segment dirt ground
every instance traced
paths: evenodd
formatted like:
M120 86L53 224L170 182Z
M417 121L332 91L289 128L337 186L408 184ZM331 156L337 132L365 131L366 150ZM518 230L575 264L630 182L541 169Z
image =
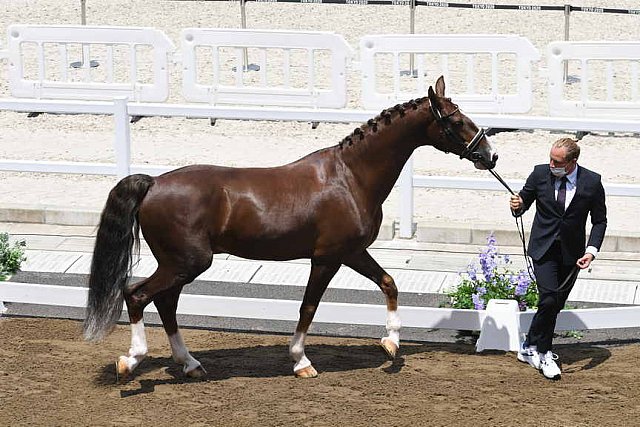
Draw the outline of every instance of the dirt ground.
M293 378L287 347L288 336L231 333L205 330L183 330L184 337L192 352L209 372L203 380L187 380L170 358L170 350L162 328L148 328L149 358L142 363L134 378L125 383L116 383L113 361L128 348L129 329L121 325L101 344L84 343L80 335L80 322L68 320L2 317L0 325L0 425L175 426L344 426L470 425L505 426L526 424L562 426L633 425L640 413L640 365L637 361L640 345L600 345L584 344L556 347L565 374L560 382L550 382L526 365L517 362L513 353L495 352L476 354L472 345L449 343L403 343L399 356L394 362L389 361L373 340L310 336L306 352L321 375L315 379L304 380Z

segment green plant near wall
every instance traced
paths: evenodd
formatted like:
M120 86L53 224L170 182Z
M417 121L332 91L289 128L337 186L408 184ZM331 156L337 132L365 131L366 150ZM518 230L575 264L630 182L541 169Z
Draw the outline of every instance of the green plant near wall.
M12 244L10 242L8 233L4 232L0 234L0 281L5 280L9 275L14 273L19 270L22 262L26 260L25 253L26 242L23 240L17 241Z

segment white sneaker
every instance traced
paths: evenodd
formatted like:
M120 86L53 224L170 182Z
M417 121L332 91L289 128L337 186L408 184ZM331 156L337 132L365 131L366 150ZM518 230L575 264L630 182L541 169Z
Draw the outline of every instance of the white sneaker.
M523 342L520 350L517 355L517 359L523 363L527 363L531 366L538 370L540 369L540 355L537 350L536 346L529 346L525 347Z
M540 355L540 369L544 376L549 379L555 380L559 380L561 377L561 371L555 361L558 359L558 356L550 351Z

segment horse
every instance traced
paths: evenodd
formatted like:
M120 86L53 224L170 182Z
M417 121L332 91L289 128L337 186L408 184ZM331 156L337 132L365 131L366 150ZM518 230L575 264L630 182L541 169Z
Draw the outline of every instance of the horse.
M336 145L319 150L286 165L264 168L235 168L207 165L191 165L154 177L138 174L125 177L110 191L98 225L89 279L89 290L83 330L85 339L97 342L113 329L126 302L131 330L131 345L127 355L120 356L116 363L117 375L124 378L130 375L148 353L142 312L151 301L155 304L170 344L173 359L188 377L203 377L207 372L190 353L181 336L176 319L176 311L181 289L211 266L213 253L226 253L249 259L272 260L310 259L311 269L299 313L299 320L289 346L294 376L304 378L317 377L317 371L305 354L305 339L321 299L330 281L343 264L374 282L386 296L386 335L380 343L390 359L394 358L399 348L401 322L398 313L398 292L394 280L374 259L367 250L378 234L383 215L382 206L410 155L419 146L430 145L439 150L454 153L470 161L479 169L493 169L498 157L485 134L445 94L445 83L442 75L426 96L385 110L356 129ZM140 231L157 262L157 269L150 277L135 283L130 282L133 255L140 242Z

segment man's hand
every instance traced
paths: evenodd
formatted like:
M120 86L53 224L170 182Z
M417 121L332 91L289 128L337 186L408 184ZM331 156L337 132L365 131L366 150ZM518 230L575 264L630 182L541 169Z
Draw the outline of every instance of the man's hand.
M516 212L520 210L522 208L523 202L522 198L517 194L515 194L510 196L510 207L512 211Z
M589 267L594 258L594 256L590 253L586 253L585 255L577 260L576 265L581 269L585 269Z

